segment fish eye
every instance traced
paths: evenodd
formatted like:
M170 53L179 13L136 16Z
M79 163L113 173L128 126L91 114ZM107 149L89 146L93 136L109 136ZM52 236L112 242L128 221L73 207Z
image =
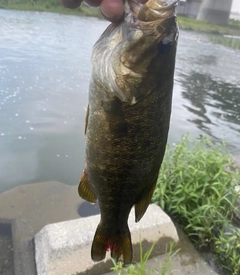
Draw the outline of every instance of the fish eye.
M160 41L158 45L158 49L159 53L163 54L167 54L171 49L173 45L177 40L177 35L174 29L170 34Z
M166 38L165 38L159 42L158 47L158 49L159 53L163 54L167 54L171 49L173 44L172 40L171 42L167 36Z

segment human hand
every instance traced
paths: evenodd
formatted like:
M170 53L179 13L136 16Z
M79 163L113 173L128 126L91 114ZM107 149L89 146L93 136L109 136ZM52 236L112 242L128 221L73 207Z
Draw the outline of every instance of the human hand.
M84 0L84 2L89 5L95 7L96 7L100 6L100 10L104 17L108 20L112 22L116 22L120 21L124 14L124 7L123 0ZM74 9L75 8L79 7L83 1L83 0L60 0L60 1L65 7ZM147 0L139 0L137 1L143 4L147 2Z

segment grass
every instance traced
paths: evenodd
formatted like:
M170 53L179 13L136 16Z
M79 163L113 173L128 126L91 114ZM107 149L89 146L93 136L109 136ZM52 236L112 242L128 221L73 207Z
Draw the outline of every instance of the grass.
M219 236L217 240L216 238L215 244L215 248L222 263L225 268L231 270L233 275L235 275L240 274L240 230L238 230L234 228L232 228L229 232L225 232L221 231Z
M212 35L214 36L209 36L210 41L216 44L220 44L225 46L230 47L234 49L238 49L239 51L240 47L240 37L236 38L238 37L225 36L217 35Z
M75 9L68 9L62 6L58 0L45 0L47 1L41 0L0 0L0 8L5 9L25 10L34 11L59 13L64 14L75 15L84 16L88 16L101 17L101 15L98 9L89 7L83 4L79 8Z
M186 30L190 30L198 32L203 32L213 34L222 34L238 36L240 35L240 21L231 19L230 21L229 19L229 24L225 26L226 25L221 25L213 24L205 22L182 16L177 16L180 29Z
M110 269L117 275L170 275L173 257L179 252L180 248L176 249L175 248L175 244L174 242L170 242L168 246L166 246L166 259L164 263L159 263L159 270L156 270L152 268L147 267L147 262L149 259L154 248L155 244L152 245L149 250L145 253L143 253L142 242L140 238L140 258L138 263L125 266L124 265L123 261L119 260L117 263L114 259L112 259L113 267ZM74 275L77 275L81 273L78 273Z
M58 0L0 0L0 8L5 9L29 10L44 11L62 13L67 14L80 15L101 17L99 10L95 8L90 8L85 5L81 5L79 9L72 10L62 7ZM229 24L226 26L218 25L200 21L186 17L182 16L178 16L178 21L180 29L191 30L199 32L204 32L213 34L217 34L240 35L240 21L234 20L233 19L229 20Z
M191 30L197 32L202 32L207 33L213 35L209 37L211 42L219 44L236 49L240 49L240 40L233 37L225 37L222 35L240 36L240 21L234 20L233 19L229 20L229 24L226 26L218 25L196 20L194 19L183 16L178 16L178 23L181 30ZM78 8L73 10L69 9L63 7L58 0L0 0L0 8L5 9L29 10L34 11L39 11L52 12L66 14L82 16L92 16L102 18L99 9L89 7L83 4Z
M110 270L115 271L116 275L165 275L169 275L171 270L172 260L173 256L177 254L179 250L179 249L174 251L175 244L174 243L170 243L169 247L166 248L167 254L167 258L164 264L159 263L159 266L160 270L150 269L147 266L147 262L151 254L154 247L154 243L151 247L143 256L143 253L142 244L140 240L140 257L139 261L140 262L135 265L131 264L129 266L125 267L121 261L117 263L113 260L112 259L113 263L114 266Z
M181 142L173 149L168 149L162 165L157 184L157 187L153 197L153 201L163 208L171 216L177 220L187 234L199 249L205 248L216 253L221 261L222 265L228 268L235 275L240 274L240 228L234 231L226 232L226 228L230 228L234 214L235 206L239 195L235 191L235 186L240 180L240 175L238 170L234 167L230 155L226 152L224 144L219 146L214 145L211 141L203 137L195 142L191 143L187 135L182 137Z

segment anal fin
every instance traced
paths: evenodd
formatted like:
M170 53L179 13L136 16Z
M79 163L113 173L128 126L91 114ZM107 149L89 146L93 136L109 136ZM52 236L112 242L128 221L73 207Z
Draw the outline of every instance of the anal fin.
M85 168L79 184L78 189L79 196L84 199L90 202L91 203L96 203L97 198L92 189L89 183L87 176L87 175Z
M154 184L148 192L148 193L143 196L135 205L135 222L138 222L142 218L146 211L151 200L154 190L156 186L156 184Z

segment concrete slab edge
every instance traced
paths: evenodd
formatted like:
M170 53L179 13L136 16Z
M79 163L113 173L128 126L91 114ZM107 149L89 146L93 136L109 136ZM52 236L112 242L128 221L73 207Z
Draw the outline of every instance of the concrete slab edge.
M90 254L92 242L97 225L100 219L100 215L52 224L46 226L34 237L35 247L35 255L37 275L56 275L85 274L98 275L103 274L109 271L110 264L109 257L103 262L95 263L91 260ZM134 260L139 260L139 241L142 240L143 251L147 251L153 243L156 243L153 251L152 256L162 254L166 252L166 245L172 242L179 243L179 238L176 229L169 216L157 206L153 204L149 206L145 215L139 223L134 223L134 211L132 210L129 217L129 226L131 233L134 252Z

